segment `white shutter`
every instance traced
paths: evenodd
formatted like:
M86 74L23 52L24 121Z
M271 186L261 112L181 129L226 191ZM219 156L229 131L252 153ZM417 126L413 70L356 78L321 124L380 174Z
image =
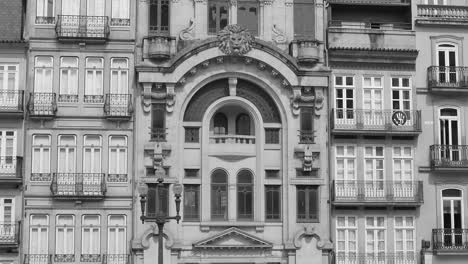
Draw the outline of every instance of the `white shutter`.
M110 215L108 222L109 227L108 232L108 254L126 254L126 229L125 216L121 215Z

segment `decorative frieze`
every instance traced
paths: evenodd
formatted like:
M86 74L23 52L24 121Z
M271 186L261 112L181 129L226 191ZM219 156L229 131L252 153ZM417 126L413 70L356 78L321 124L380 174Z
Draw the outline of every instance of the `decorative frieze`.
M253 45L254 39L248 30L244 26L233 24L234 25L229 25L223 29L218 33L218 39L220 42L218 48L224 53L228 55L243 55L251 50Z

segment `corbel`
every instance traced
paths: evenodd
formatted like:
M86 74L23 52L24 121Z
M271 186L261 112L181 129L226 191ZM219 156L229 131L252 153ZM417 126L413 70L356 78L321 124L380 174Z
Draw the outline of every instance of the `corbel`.
M168 113L172 113L175 103L175 83L166 83L166 93L167 91L166 98L166 110Z
M314 103L315 111L315 113L318 117L321 113L322 108L323 109L324 98L323 91L323 87L316 87L314 90L315 94Z
M142 101L143 106L143 110L145 113L149 113L151 109L152 95L151 91L152 89L152 83L148 83L144 82L146 83L142 83L143 88Z

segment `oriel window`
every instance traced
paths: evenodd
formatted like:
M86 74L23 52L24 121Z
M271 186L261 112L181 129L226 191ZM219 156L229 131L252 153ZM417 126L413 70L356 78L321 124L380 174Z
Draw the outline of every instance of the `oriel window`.
M150 0L149 17L149 35L165 34L169 34L169 15L170 9L169 4L169 0Z

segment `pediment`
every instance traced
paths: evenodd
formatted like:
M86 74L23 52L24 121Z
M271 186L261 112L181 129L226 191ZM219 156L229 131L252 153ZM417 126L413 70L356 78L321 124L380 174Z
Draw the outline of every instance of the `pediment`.
M252 235L245 232L237 228L233 227L220 233L208 238L193 244L193 248L204 249L264 249L271 248L273 244L264 240Z

